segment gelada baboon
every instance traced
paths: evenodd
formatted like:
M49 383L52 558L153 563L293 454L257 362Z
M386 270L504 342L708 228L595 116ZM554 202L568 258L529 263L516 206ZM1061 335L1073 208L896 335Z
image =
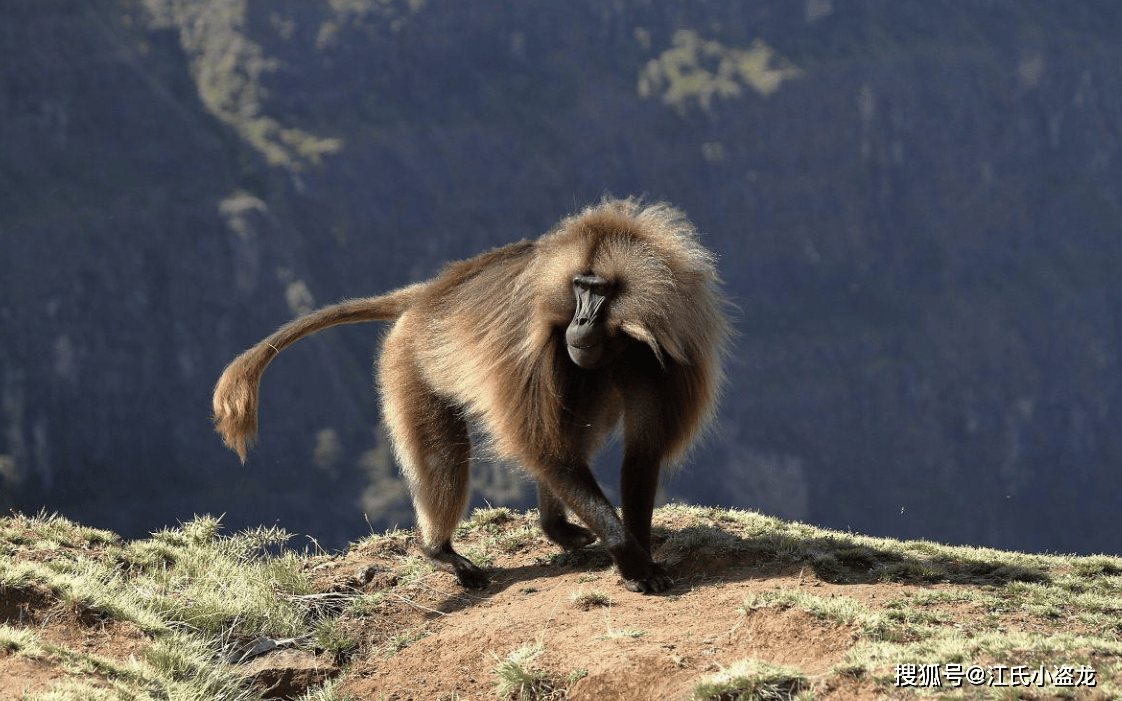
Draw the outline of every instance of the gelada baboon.
M519 462L537 481L541 528L550 539L566 548L579 548L599 539L608 550L629 590L658 593L672 584L666 570L651 558L651 519L661 467L676 464L711 418L724 377L722 366L731 330L711 253L698 242L697 232L681 212L665 204L645 205L635 200L606 200L564 220L538 240L511 244L446 267L436 278L375 297L345 301L294 320L239 356L226 368L216 386L212 403L217 430L244 462L248 445L255 439L258 385L266 365L284 348L304 336L337 324L395 320L385 339L377 378L396 457L409 481L426 557L470 588L487 586L487 574L453 549L451 538L469 498L469 424L479 428L492 455ZM624 446L621 473L622 523L589 469L594 454L620 423ZM589 528L567 521L567 508Z

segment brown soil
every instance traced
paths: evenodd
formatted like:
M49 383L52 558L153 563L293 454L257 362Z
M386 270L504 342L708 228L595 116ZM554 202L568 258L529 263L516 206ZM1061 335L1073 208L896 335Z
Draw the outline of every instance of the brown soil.
M563 553L534 529L522 540L512 537L535 525L529 517L511 517L491 528L510 547L491 564L493 583L483 591L464 591L451 575L422 568L420 575L410 575L407 557L419 555L410 533L402 532L341 555L311 557L305 565L325 605L336 613L360 594L381 594L378 603L340 615L337 628L353 641L333 654L320 650L276 650L246 661L240 668L261 687L279 688L275 679L336 679L336 690L359 699L406 701L496 699L494 671L499 660L525 645L540 649L531 666L545 673L556 693L537 697L582 700L623 699L687 699L695 683L741 659L752 658L796 668L808 677L817 701L847 701L898 696L892 688L838 669L860 633L852 627L816 617L796 607L743 605L772 590L805 590L819 597L847 596L877 610L913 591L962 586L885 583L859 577L820 579L809 566L783 566L742 548L729 558L719 541L683 538L695 525L662 515L656 533L655 559L668 563L678 580L665 594L645 596L625 591L603 550L594 546L575 553ZM33 585L0 589L0 623L33 629L46 642L125 662L149 642L139 629L78 605L67 605L46 588ZM46 661L0 650L0 701L43 692L72 672ZM961 625L979 624L984 614L970 604L949 603L939 607ZM1041 619L1014 614L1001 621L1010 630L1037 630ZM606 600L583 603L574 599L590 593L606 595ZM481 536L477 533L460 543L466 553ZM286 685L285 697L299 694Z
M81 604L67 605L45 588L35 585L16 588L0 586L0 622L11 626L32 628L44 643L79 652L125 661L146 646L147 638L136 626L129 622L114 620ZM27 695L45 692L68 676L62 668L47 660L14 655L0 647L0 700L20 699ZM89 676L97 677L96 671Z
M337 688L361 699L396 701L496 699L494 670L499 660L525 645L542 648L532 665L543 672L574 701L612 699L686 699L697 681L741 659L752 658L797 668L809 677L819 700L846 701L884 696L871 682L829 673L855 642L856 631L794 608L766 607L743 609L745 600L773 589L806 589L819 596L845 595L874 606L920 587L889 583L832 584L820 580L807 568L772 569L747 557L740 561L676 553L669 542L655 552L656 559L671 563L679 578L669 593L647 596L626 592L603 551L593 547L577 553L561 553L539 533L529 545L495 560L492 586L480 593L462 590L451 575L436 572L411 585L398 587L377 612L347 622L349 633L361 642ZM319 589L343 591L386 565L378 552L359 550L315 564ZM589 591L606 594L611 601L604 606L582 607L573 598ZM374 592L387 584L384 570L361 589ZM396 651L391 637L403 633L419 639ZM533 523L520 517L500 526L505 533ZM396 545L383 541L378 547L403 551L408 545L403 537ZM690 526L663 520L664 533Z

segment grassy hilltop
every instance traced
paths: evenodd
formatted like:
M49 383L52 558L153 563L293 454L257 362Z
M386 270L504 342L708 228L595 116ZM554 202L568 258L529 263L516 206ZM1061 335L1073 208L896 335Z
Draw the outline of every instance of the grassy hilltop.
M421 560L410 530L370 535L340 554L292 544L290 535L276 528L223 534L219 519L205 516L134 542L54 516L0 518L0 699L398 699L860 699L935 696L950 698L1117 699L1122 695L1122 557L1037 555L858 536L779 520L751 512L670 506L656 512L656 559L670 564L677 584L667 595L643 597L623 590L602 548L564 553L545 540L532 517L501 509L479 510L460 528L464 554L495 569L494 584L483 592L468 592Z

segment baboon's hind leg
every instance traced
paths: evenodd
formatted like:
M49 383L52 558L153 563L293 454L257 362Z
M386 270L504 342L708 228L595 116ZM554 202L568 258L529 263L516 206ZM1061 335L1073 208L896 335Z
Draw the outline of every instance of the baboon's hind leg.
M384 387L385 417L390 429L398 459L408 479L422 540L423 554L438 568L452 572L464 587L483 588L490 582L483 570L455 551L452 544L452 536L465 510L469 495L470 459L471 448L468 427L460 412L431 392L410 368L397 376L393 387Z

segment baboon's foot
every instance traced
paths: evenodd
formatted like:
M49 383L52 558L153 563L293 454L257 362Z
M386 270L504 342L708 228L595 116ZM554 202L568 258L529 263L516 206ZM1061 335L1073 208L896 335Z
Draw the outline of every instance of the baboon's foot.
M673 581L666 569L649 558L645 552L633 551L623 555L612 554L625 586L631 592L648 594L662 592L672 587Z
M484 589L490 584L490 579L483 569L477 566L454 550L449 542L435 548L423 547L422 550L426 558L437 568L453 573L463 587L471 589Z
M673 580L664 569L657 565L655 567L660 571L656 574L644 579L630 580L625 579L623 583L628 590L633 592L646 594L655 593L659 593L667 590L673 586Z
M541 524L545 535L554 542L569 550L580 549L596 541L597 537L595 533L588 529L572 523L563 519Z

